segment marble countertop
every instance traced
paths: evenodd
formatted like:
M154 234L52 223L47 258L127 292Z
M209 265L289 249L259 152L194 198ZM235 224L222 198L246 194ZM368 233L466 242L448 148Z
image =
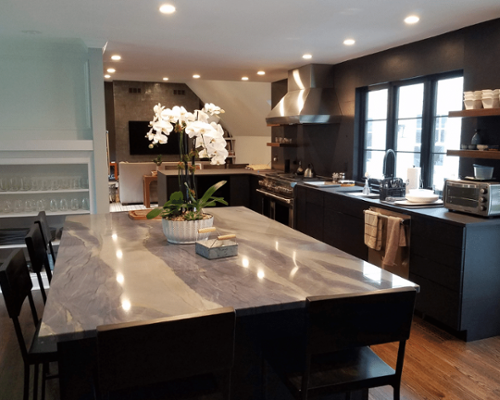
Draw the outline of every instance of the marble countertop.
M60 340L94 336L96 327L103 324L142 320L185 314L222 307L234 307L238 316L303 307L306 296L362 292L416 285L410 282L243 207L210 208L215 218L214 224L220 234L236 233L239 251L237 256L210 261L196 254L194 245L175 245L167 243L162 231L161 220L133 220L125 213L73 216L66 219L50 290L42 321L40 336Z

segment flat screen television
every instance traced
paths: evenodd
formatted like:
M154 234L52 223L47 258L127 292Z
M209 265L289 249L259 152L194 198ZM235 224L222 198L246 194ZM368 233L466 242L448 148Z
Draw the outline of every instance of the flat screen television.
M168 136L168 140L166 144L158 145L151 149L148 147L151 143L146 136L147 133L150 129L149 125L151 121L129 121L129 145L130 155L156 155L179 154L179 138L178 134L171 132Z

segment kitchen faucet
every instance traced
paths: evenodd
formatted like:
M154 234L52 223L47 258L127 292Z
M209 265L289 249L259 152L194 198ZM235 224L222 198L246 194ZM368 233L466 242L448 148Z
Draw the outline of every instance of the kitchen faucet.
M394 177L395 173L396 163L396 155L393 149L388 149L385 154L384 156L383 163L383 172L384 178L393 177ZM392 152L393 158L393 163L392 170L390 174L387 174L387 163L388 155L391 154Z

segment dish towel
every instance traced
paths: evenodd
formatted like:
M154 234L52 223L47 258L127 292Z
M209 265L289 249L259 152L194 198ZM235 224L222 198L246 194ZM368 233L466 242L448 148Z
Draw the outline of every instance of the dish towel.
M387 234L385 246L385 255L383 259L383 266L388 266L392 267L395 263L397 252L399 247L406 247L406 239L405 228L403 224L403 219L397 217L387 216Z
M382 220L379 216L379 213L369 210L364 210L365 218L365 226L364 239L365 245L372 249L379 251L382 247Z

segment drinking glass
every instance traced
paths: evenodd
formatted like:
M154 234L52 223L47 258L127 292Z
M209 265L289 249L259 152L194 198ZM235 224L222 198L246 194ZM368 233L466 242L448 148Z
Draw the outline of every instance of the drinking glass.
M43 180L42 178L41 190L43 191L47 191L51 190L51 180L44 178Z
M2 211L5 213L11 213L13 210L13 206L11 201L9 200L5 200L2 204Z
M22 200L18 199L16 200L15 200L13 205L13 209L15 213L20 213L24 212L24 205Z
M70 185L70 179L67 177L63 177L62 179L61 177L61 181L60 188L63 189L69 189Z
M31 190L32 186L32 181L31 177L26 177L26 176L21 178L21 190L26 191L27 191Z
M71 210L75 211L79 209L80 206L79 201L77 198L73 198L72 200L71 198L70 204Z
M48 209L47 200L45 199L39 199L37 202L37 210L38 212L42 211L46 211Z
M10 179L10 190L13 191L18 191L21 189L22 181L21 183L21 178L15 176Z
M60 186L60 183L58 179L57 178L53 178L51 181L51 189L54 190L59 190Z
M81 202L81 208L85 210L89 210L90 209L89 200L88 198L83 198Z
M37 191L41 190L41 180L38 178L32 178L31 181L31 190L33 191Z
M63 197L60 201L59 208L60 211L67 211L68 209L68 203L66 199L64 198Z
M54 212L58 211L58 203L57 199L54 198L50 200L50 211Z
M28 199L24 201L24 208L25 212L31 212L36 211L37 205L37 204L36 200L32 199Z
M0 180L0 191L10 191L10 178L5 177L1 177Z

